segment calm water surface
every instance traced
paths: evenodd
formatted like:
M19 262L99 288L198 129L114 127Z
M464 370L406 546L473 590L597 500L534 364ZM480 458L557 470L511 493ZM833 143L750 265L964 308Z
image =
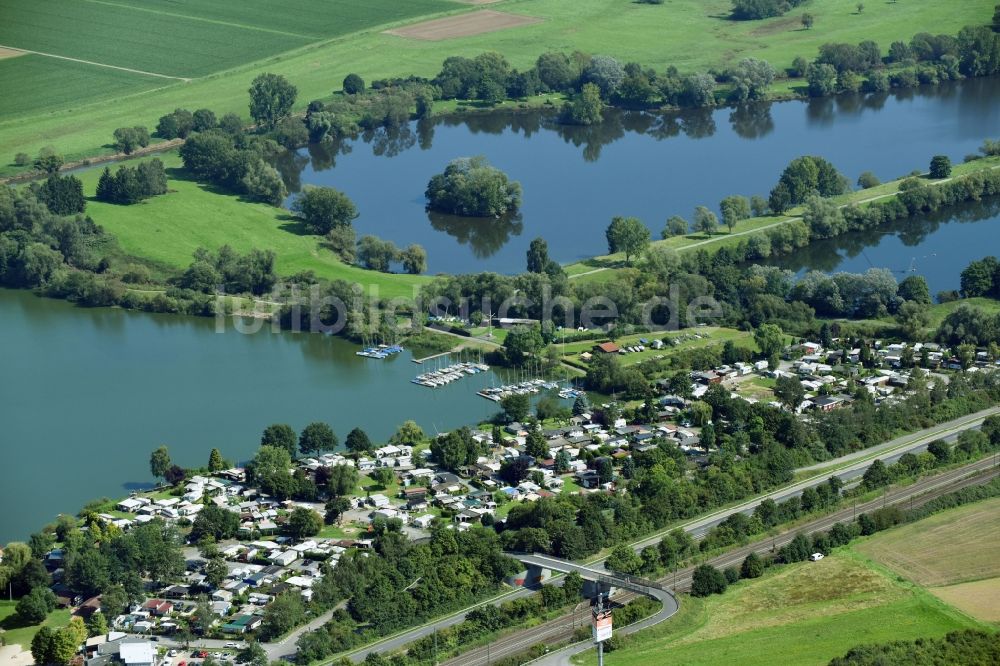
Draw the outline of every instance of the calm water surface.
M167 444L176 463L190 468L207 464L209 449L217 446L228 459L244 460L254 454L262 428L275 421L287 422L297 430L313 420L329 421L342 440L355 425L364 428L375 439L387 438L403 420L413 418L427 431L445 430L484 418L497 411L496 405L474 394L491 380L483 373L438 389L421 388L409 381L426 367L411 363L409 351L385 361L358 358L355 344L317 334L259 333L215 332L214 320L77 307L66 302L36 297L29 292L0 289L0 508L0 543L26 536L60 513L77 511L87 500L103 496L117 497L150 483L149 454L157 445Z
M413 123L395 133L380 131L330 147L312 147L287 156L279 165L294 192L304 184L330 185L346 192L357 205L361 216L355 223L359 235L372 233L402 246L415 242L426 246L431 272L465 272L483 270L511 273L524 270L526 247L535 236L547 238L552 258L565 263L607 251L604 230L614 215L635 215L645 222L657 238L667 218L676 213L690 219L696 205L714 206L729 194L767 194L788 161L805 153L829 158L852 182L869 169L884 181L927 166L932 155L942 153L957 161L978 149L984 138L1000 136L1000 79L979 79L896 95L863 95L667 115L609 111L605 124L589 127L562 127L545 113L493 114L470 118ZM428 179L456 157L481 154L522 184L524 191L521 219L499 221L427 215L424 193Z

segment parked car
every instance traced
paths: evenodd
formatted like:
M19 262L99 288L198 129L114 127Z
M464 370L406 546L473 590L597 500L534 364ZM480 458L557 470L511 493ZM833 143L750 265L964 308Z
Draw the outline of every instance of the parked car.
M170 657L174 657L177 656L178 652L176 649L172 649L168 652L168 656Z
M822 560L825 556L821 553L818 552L811 555L810 558L811 561L816 562Z

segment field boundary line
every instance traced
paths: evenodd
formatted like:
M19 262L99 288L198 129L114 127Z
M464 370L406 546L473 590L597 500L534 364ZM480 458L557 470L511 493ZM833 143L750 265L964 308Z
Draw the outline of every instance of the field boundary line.
M186 82L191 82L191 78L169 75L130 68L65 56L9 46L0 44L0 48L6 48L21 51L25 53L58 59L117 70L143 75Z
M136 11L183 19L230 27L234 27L287 36L313 41L319 41L325 38L320 35L306 35L262 27L230 22L202 17L198 17L189 15L118 3L107 0L85 0L87 2Z

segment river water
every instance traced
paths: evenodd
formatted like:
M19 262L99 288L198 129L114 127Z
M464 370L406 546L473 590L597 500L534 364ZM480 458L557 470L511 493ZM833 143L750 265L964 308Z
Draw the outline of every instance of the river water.
M767 195L784 166L797 155L810 154L829 158L853 183L863 171L872 171L883 181L926 167L932 155L947 154L955 163L977 150L985 138L1000 138L1000 79L978 79L889 95L858 95L663 115L609 111L605 123L591 127L565 127L543 112L489 114L472 118L415 122L397 132L379 131L331 146L313 146L286 156L279 165L293 193L306 183L340 188L356 203L361 216L354 222L359 235L371 233L403 246L418 242L428 250L430 272L466 272L482 270L512 273L524 270L526 249L534 237L546 238L553 258L564 263L607 252L604 231L614 215L637 215L658 237L666 219L675 213L690 219L697 204L714 207L729 194ZM434 217L425 211L424 191L430 177L456 156L482 155L524 186L520 220Z
M0 289L0 508L0 543L29 534L61 512L75 512L88 500L103 496L117 497L153 482L147 465L151 450L166 443L175 462L186 467L206 466L210 449L217 446L228 459L244 460L254 454L262 429L274 421L290 423L297 431L313 420L328 421L342 440L354 426L360 426L376 440L385 440L403 420L413 418L428 432L442 431L489 417L498 407L474 393L495 379L485 372L434 390L410 383L413 376L444 361L413 364L409 351L383 361L357 357L357 345L318 334L271 333L267 327L253 335L237 333L231 325L218 334L213 319L75 307L67 302L36 297L31 292Z

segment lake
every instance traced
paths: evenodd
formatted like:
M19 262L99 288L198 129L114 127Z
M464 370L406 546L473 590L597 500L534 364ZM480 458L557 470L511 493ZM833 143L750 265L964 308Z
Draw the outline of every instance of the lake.
M284 157L278 164L293 193L306 183L340 188L356 203L361 216L354 222L359 235L374 234L402 246L418 242L428 250L429 272L469 272L483 270L512 273L524 270L526 249L533 237L546 237L552 258L564 263L607 252L604 231L614 215L634 215L645 221L657 238L667 218L676 213L690 219L696 205L716 205L729 194L766 195L789 160L807 153L828 158L852 181L869 169L885 181L928 166L931 155L946 154L956 163L977 150L984 139L1000 137L1000 79L977 79L888 95L859 95L667 114L609 111L605 123L591 127L559 126L550 112L503 113L415 122L395 132L370 132L356 140L301 149ZM423 194L429 178L458 156L482 155L524 186L520 220L498 220L428 215Z
M900 281L912 273L924 275L932 295L945 290L960 289L960 273L970 262L991 254L996 255L1000 249L994 240L1000 231L1000 198L994 197L987 201L965 203L937 212L896 221L876 229L845 234L835 238L817 241L789 255L766 261L801 275L810 270L861 273L873 267L890 269Z
M342 440L357 425L379 441L389 437L400 422L413 418L428 432L442 431L490 417L499 407L474 393L494 380L491 373L472 376L442 388L424 388L411 383L411 378L443 361L414 364L408 351L383 361L357 357L357 345L318 334L271 333L267 327L252 336L238 333L229 325L225 333L216 333L213 319L75 307L67 302L36 297L31 292L0 289L0 440L3 459L0 476L0 543L29 535L61 512L74 512L92 498L122 496L152 483L148 465L150 451L166 443L175 462L188 468L207 464L210 449L217 446L228 459L245 460L255 452L263 428L273 422L289 422L297 431L313 420L329 422Z

